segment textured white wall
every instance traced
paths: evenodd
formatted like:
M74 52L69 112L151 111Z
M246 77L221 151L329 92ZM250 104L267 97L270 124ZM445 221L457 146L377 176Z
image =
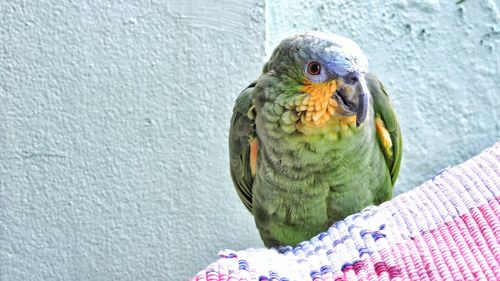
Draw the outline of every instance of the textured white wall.
M262 2L249 0L244 2L168 1L147 2L113 1L1 1L0 6L0 246L0 280L185 280L216 257L217 251L223 247L244 248L260 243L251 217L241 204L230 183L228 167L227 136L233 101L241 89L260 73L264 52L264 8Z
M224 248L240 249L262 245L250 217L233 190L228 171L227 134L233 102L240 90L259 75L266 54L284 35L311 29L333 31L355 39L367 53L373 68L387 84L403 127L406 154L397 192L409 189L443 167L457 163L492 143L500 137L499 12L494 0L468 1L458 6L451 1L284 1L168 1L132 2L47 0L43 1L2 1L0 8L0 280L185 280L216 257L217 250Z

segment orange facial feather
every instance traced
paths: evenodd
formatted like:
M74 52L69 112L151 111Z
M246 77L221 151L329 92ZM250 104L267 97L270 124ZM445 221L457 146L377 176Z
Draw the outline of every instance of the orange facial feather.
M331 98L332 94L337 88L337 81L333 80L322 83L314 83L308 80L307 80L301 88L302 92L309 94L302 102L302 105L295 109L300 113L302 112L301 117L301 121L304 123L311 123L315 125L321 125L328 121L335 111L339 104L335 100Z

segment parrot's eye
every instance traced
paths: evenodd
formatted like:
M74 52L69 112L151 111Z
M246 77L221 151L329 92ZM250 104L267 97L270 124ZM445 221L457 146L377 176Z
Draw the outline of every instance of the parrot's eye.
M307 66L307 73L310 75L319 75L321 72L321 65L317 62L310 62Z

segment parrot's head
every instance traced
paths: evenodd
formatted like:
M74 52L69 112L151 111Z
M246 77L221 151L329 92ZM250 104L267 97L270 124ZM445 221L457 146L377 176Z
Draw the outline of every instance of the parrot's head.
M294 109L300 117L300 121L307 124L322 125L333 117L348 117L358 127L366 120L370 95L364 76L367 71L367 59L357 44L351 40L331 33L315 32L309 32L304 34L298 35L284 39L276 48L264 68L264 73L273 77L279 83L280 89L277 94L286 93L288 100L293 99Z

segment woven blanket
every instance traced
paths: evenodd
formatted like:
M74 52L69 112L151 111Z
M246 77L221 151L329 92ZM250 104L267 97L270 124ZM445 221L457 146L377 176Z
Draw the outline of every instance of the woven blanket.
M271 280L275 281L308 280L500 280L500 141L479 155L457 166L444 170L422 185L377 207L369 207L336 223L325 232L318 235L293 247L288 246L275 249L252 249L241 251L226 250L219 253L220 258L195 276L192 280Z

